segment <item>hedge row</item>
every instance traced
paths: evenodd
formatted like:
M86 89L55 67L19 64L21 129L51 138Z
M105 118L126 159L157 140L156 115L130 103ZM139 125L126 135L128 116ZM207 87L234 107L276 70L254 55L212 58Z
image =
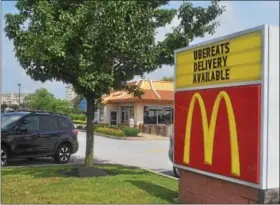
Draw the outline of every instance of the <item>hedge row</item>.
M78 120L79 121L86 121L87 118L85 114L70 114L70 116L73 122Z
M140 131L138 129L134 128L127 127L121 128L109 126L107 127L103 127L99 126L101 127L96 127L96 130L95 130L97 133L104 134L108 135L121 137L125 136L128 137L137 136Z
M123 126L111 126L107 124L97 124L96 127L95 132L102 134L110 135L115 136L121 137L126 136L128 137L133 136L137 136L140 131L136 128L131 128L127 126L121 125ZM73 120L73 123L77 124L77 128L80 129L84 129L84 127L86 124L86 122L85 121L77 120Z
M126 127L122 128L123 133L124 131L125 136L137 136L138 135L140 131L137 129L135 128Z
M107 127L96 127L95 131L98 133L103 134L114 136L120 137L124 137L125 136L124 132L120 129L118 129Z
M82 125L86 125L86 121L84 120L73 120L71 121L75 124Z
M85 120L72 120L73 123L79 125L86 125L87 123L87 121ZM100 123L95 126L97 127L107 127L110 125L106 124L104 124Z
M85 126L83 125L77 125L77 129L82 129L80 130L84 129Z

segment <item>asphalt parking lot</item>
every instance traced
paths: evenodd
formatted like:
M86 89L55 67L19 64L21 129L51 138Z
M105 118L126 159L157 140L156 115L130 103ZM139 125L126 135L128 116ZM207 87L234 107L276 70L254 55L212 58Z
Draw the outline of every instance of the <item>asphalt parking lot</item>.
M95 136L95 142L94 157L95 163L105 163L120 164L132 166L136 166L173 176L172 168L172 164L168 157L168 153L169 141L129 141L113 139L103 137L99 136ZM86 145L86 134L83 132L79 132L78 137L79 143L79 147L78 152L71 156L69 163L76 164L76 163L81 164L84 162L85 151ZM9 162L8 166L22 166L39 165L56 164L52 158L37 158L39 159L25 160L14 160Z

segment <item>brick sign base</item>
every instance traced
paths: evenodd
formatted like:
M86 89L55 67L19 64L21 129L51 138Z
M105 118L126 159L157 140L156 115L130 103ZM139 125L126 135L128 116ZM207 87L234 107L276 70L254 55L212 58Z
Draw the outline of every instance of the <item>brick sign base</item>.
M247 204L251 203L255 204L262 203L279 203L279 189L269 190L261 190L243 185L238 184L215 178L204 175L198 174L190 171L180 170L179 189L179 200L187 204L214 204L218 203L227 204Z

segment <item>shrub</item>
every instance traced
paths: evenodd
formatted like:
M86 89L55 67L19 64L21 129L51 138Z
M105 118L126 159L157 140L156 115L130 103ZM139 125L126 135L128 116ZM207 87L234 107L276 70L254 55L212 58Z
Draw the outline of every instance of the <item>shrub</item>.
M129 128L129 125L125 124L119 124L118 126L120 129Z
M84 129L84 126L82 125L77 125L77 129Z
M121 130L121 128L115 125L110 125L106 127L113 129L117 129Z
M85 114L70 114L71 119L74 120L86 121L87 118Z
M110 135L115 136L137 136L140 131L136 128L131 128L126 125L119 125L115 126L106 124L97 124L96 126L96 130L94 130L98 133Z
M80 120L73 120L71 121L75 124L83 125L86 125L86 121Z
M122 137L124 136L124 132L121 129L108 127L96 127L95 131L98 133L103 134L109 135L113 136Z
M96 124L96 127L109 127L109 125L105 123L100 123Z
M137 136L140 131L136 128L125 127L121 129L123 130L121 131L123 131L125 136Z
M72 120L76 120L77 116L76 118L77 114L74 114L73 113L69 114L69 115Z
M81 114L77 115L77 120L86 121L87 118L85 114Z

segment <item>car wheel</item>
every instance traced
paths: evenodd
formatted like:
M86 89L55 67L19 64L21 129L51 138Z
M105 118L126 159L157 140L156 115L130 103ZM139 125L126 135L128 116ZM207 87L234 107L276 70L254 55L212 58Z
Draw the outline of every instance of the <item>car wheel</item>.
M71 154L71 149L69 145L67 144L63 144L61 145L60 145L57 151L57 152L54 157L55 161L60 164L65 164L70 160Z
M1 166L5 166L7 163L8 153L6 148L5 147L1 147Z
M175 176L175 177L179 178L180 177L180 173L178 168L174 167L173 168L173 172Z

